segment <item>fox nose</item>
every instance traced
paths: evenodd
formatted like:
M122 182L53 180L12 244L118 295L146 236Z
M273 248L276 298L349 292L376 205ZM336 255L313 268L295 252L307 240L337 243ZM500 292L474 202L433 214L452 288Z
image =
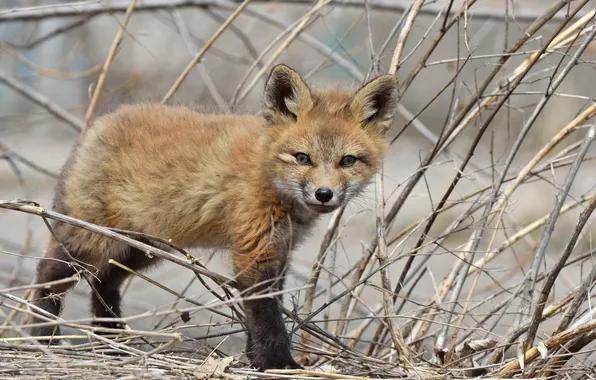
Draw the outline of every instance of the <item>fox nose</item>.
M315 198L319 201L323 203L329 202L333 197L333 192L331 189L327 188L318 188L315 192Z

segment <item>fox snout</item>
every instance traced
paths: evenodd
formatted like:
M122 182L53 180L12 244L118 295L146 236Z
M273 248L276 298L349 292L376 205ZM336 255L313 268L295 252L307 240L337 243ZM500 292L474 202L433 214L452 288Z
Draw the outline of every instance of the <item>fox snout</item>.
M344 188L325 185L319 185L312 183L308 183L304 185L303 190L304 203L309 207L320 213L325 213L330 212L340 207L346 202Z
M320 187L322 188L318 188L315 192L315 198L322 203L326 203L332 200L334 195L333 191L329 188L325 187Z

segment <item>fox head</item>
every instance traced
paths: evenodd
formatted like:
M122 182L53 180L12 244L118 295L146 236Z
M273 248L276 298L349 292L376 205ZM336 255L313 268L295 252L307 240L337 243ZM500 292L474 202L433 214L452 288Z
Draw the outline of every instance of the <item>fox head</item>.
M279 65L273 68L265 86L263 115L267 121L266 142L267 165L275 189L282 199L299 204L319 213L331 212L359 194L371 180L380 167L386 146L384 133L391 123L397 104L397 79L391 75L383 75L369 82L355 92L332 89L312 90L295 71L284 65Z

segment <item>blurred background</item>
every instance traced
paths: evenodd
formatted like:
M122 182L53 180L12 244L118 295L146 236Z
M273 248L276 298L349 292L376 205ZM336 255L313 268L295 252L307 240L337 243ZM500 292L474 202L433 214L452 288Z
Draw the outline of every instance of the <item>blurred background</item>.
M129 1L77 1L66 7L67 1L0 0L0 200L30 199L49 209L58 172L77 139L89 102L88 87L96 82L121 24ZM254 1L227 28L190 72L170 101L208 112L258 112L265 76L255 77L269 63L287 63L315 86L359 86L367 79L388 71L407 13L413 2L398 0L373 1L333 0L313 12L314 1ZM563 27L568 27L595 8L591 0L564 26L566 15L579 1L569 2L513 53L479 96L475 94L503 56L552 5L550 1L478 0L449 28L412 81L408 80L441 31L448 11L449 19L463 7L463 1L426 1L413 22L402 53L397 75L402 84L401 107L387 138L394 141L385 157L384 192L389 210L432 149L441 131L470 102L477 104L500 89L507 88L507 77ZM572 149L557 159L555 154L582 140L590 122L583 122L541 162L545 170L519 186L507 200L503 215L491 214L492 220L483 228L483 208L463 215L473 204L491 195L466 196L495 182L516 139L542 97L595 25L591 18L584 23L584 33L546 54L528 73L490 123L447 203L461 202L438 216L414 264L422 267L419 278L395 321L404 326L438 295L440 285L466 253L467 241L482 228L484 234L470 260L475 262L529 224L550 213L569 172L570 164L578 150ZM233 1L196 1L190 6L178 6L182 1L139 1L111 63L93 116L108 112L123 103L161 100L192 59L240 4ZM493 104L482 109L432 162L403 205L388 232L391 283L394 287L410 252L418 240L428 218L452 182L482 126L495 109ZM474 309L464 323L476 337L502 337L515 322L515 313L503 311L499 322L484 321L477 331L472 329L504 297L512 297L528 270L543 230L541 225L505 249L483 269L470 300ZM578 63L565 77L530 130L507 173L513 177L576 116L594 103L596 85L594 44L589 42ZM323 294L314 301L314 309L352 285L350 277L337 283L364 255L376 239L376 196L374 183L362 198L352 203L344 214L317 285ZM0 288L30 284L50 233L40 218L0 208ZM135 329L151 329L180 321L172 314L165 321L154 312L170 308L176 297L136 277L127 285L123 306L125 316L143 315L130 323ZM589 221L571 258L584 254L583 259L564 269L548 302L556 300L581 283L596 261L590 254L593 226ZM312 237L295 252L288 288L303 286L310 276L331 216L322 219ZM194 279L194 274L168 262L147 275L166 286L206 303L213 298ZM539 273L549 272L566 245L582 206L560 214ZM351 312L353 320L343 334L357 328L381 303L380 278L377 273L368 280ZM210 312L198 312L185 324L204 326L180 329L188 339L212 335L236 328ZM589 159L595 151L590 147L565 203L577 201L595 191L594 165ZM63 316L68 319L89 318L89 287L82 283L69 293ZM211 270L231 276L227 253L195 250ZM471 276L456 299L442 298L442 307L455 313L447 323L456 323L473 281ZM244 334L200 340L231 353L243 350ZM313 13L305 28L278 56L274 55L295 25L308 11ZM341 312L341 298L316 320L322 327L325 314L331 327ZM290 293L284 298L289 309L304 304L304 291ZM425 352L430 352L439 323L417 338L428 339ZM365 348L379 323L375 320L361 338ZM462 224L438 243L448 227L463 214ZM557 321L541 325L539 336L549 333ZM378 268L376 254L365 272ZM509 289L493 300L490 295L504 289ZM417 229L404 230L421 219Z

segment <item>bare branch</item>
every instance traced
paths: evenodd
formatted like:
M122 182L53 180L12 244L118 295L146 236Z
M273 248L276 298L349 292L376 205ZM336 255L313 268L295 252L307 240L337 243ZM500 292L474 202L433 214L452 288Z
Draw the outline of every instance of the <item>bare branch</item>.
M18 8L0 11L0 21L26 21L50 18L84 15L95 15L105 13L125 12L129 4L126 0L115 0L106 4L95 1L84 1L77 3L58 4L51 7L38 7ZM219 0L144 0L138 7L137 11L151 11L163 9L170 9L180 7L206 7L210 6L227 8L231 2ZM410 6L408 2L399 0L369 0L368 2L373 10L384 11L403 12ZM502 12L489 9L469 11L468 17L478 20L501 20L505 17ZM539 15L533 9L517 10L513 16L519 22L534 21ZM365 0L343 0L334 2L336 6L363 8ZM255 0L255 2L271 3L275 2L280 3L311 5L311 0ZM440 12L440 7L429 5L421 9L420 14L435 15ZM568 16L562 12L552 19L560 22Z
M80 132L83 128L83 123L68 111L64 109L36 90L25 84L0 72L0 81L6 85L45 109L58 119L66 123L78 132Z
M103 85L111 64L115 56L116 52L136 5L137 0L131 0L129 7L127 9L125 17L114 39L103 66L102 71L94 87L89 106L86 113L83 124L83 132L88 128L93 112L98 101Z

